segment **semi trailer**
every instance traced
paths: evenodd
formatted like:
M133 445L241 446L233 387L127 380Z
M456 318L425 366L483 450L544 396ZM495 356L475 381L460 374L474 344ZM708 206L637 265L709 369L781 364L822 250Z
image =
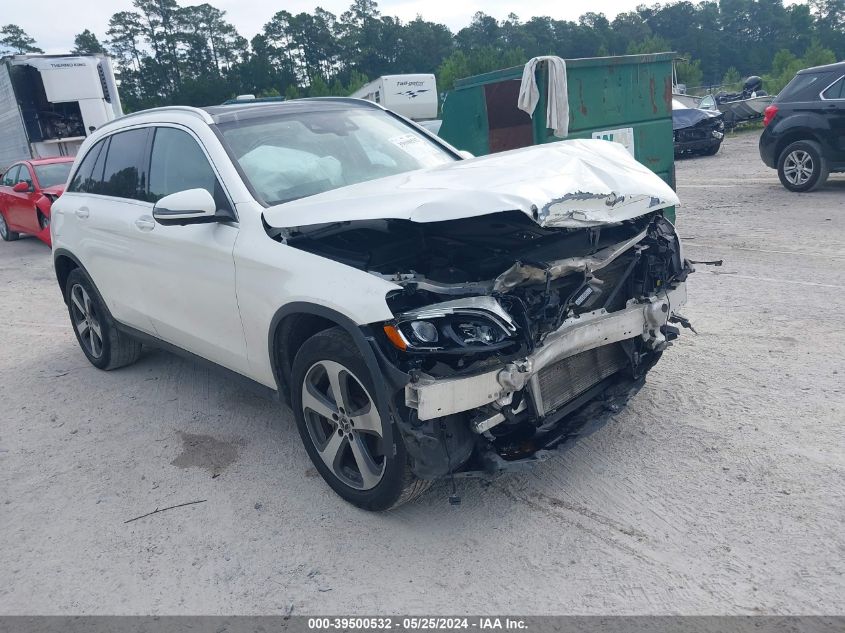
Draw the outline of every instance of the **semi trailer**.
M23 54L0 58L0 168L17 160L46 158L75 155L86 136L107 122L123 114L111 62L108 56L100 54L88 55L45 55Z

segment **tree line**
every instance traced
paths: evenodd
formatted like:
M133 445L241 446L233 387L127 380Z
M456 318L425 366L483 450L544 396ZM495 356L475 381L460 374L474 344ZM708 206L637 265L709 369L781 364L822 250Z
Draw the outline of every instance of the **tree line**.
M115 58L122 100L127 111L167 104L210 105L243 93L287 98L349 94L370 79L385 74L416 72L437 74L439 89L448 90L458 78L523 63L535 55L554 54L567 58L644 53L675 50L687 61L677 64L678 81L693 87L724 85L734 88L744 75L763 75L767 91L776 93L799 68L845 58L845 0L817 0L785 6L783 0L727 0L643 5L610 19L602 13L587 12L575 21L539 16L524 21L512 13L503 21L478 11L467 26L453 33L448 27L420 16L407 23L381 12L375 0L354 0L348 10L338 16L320 8L295 15L283 9L270 16L260 32L247 41L226 18L226 13L207 3L182 7L176 0L134 0L133 9L113 14L106 33L100 36L86 29L75 37L74 54L107 52ZM0 53L40 52L36 41L15 24L0 28Z

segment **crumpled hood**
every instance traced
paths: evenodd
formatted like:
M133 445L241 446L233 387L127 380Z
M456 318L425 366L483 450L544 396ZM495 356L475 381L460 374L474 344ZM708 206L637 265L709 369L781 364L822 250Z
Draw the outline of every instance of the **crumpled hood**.
M460 161L433 168L409 172L340 188L268 208L263 215L271 227L285 228L355 220L402 219L421 223L473 217L506 211L521 210L542 226L578 228L622 221L677 204L679 200L673 190L656 175L633 158L622 145L602 140L568 140Z
M674 109L672 113L673 123L673 130L683 129L694 126L702 121L711 119L720 118L723 116L722 112L691 108L685 108L683 109Z

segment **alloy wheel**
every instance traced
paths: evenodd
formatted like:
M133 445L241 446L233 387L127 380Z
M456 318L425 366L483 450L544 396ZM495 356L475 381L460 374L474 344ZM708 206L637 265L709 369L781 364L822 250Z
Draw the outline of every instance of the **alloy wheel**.
M78 333L81 344L92 358L101 358L103 351L103 339L100 321L93 303L86 289L81 284L75 284L71 290L71 310L73 323Z
M373 398L351 371L339 363L327 359L313 364L306 374L302 387L302 408L307 430L317 452L324 463L342 483L359 490L373 489L382 479L386 464L382 423Z
M813 174L815 166L811 155L803 150L797 149L789 153L784 162L783 170L785 178L793 185L798 186L803 186L809 181Z

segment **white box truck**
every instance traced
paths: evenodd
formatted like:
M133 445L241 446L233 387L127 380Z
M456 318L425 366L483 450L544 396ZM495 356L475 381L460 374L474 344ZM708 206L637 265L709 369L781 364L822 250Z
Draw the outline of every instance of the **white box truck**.
M358 98L372 101L411 120L420 121L436 119L438 108L438 97L435 76L431 74L404 74L381 76L350 95L353 98Z
M122 110L110 58L104 55L67 56L25 54L0 58L0 168L19 159L75 155L82 142L89 133L122 114Z

